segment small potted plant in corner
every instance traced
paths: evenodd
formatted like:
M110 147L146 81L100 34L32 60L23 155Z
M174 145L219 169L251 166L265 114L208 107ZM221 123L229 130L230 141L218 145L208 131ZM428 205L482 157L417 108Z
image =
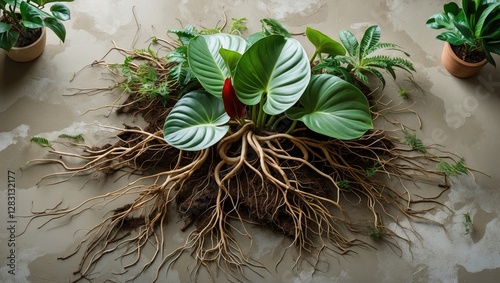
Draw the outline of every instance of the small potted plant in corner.
M480 71L483 66L489 62L494 66L496 65L491 53L500 54L500 1L496 0L462 0L462 8L453 2L448 3L443 6L444 11L433 15L426 23L427 26L434 29L446 29L436 38L445 41L442 57L443 64L448 71L453 75L460 78L465 78L470 77Z
M62 22L70 19L70 11L68 7L58 2L72 2L75 0L0 0L0 48L7 51L7 56L13 60L19 62L29 62L39 57L45 48L46 34L46 26L50 29L64 42L66 35L66 30ZM46 4L54 4L50 6L50 13L45 11Z

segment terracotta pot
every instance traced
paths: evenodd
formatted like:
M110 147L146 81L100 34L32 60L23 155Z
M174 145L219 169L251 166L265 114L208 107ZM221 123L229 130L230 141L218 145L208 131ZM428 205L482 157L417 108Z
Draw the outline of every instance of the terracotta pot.
M456 55L453 51L449 43L445 42L442 54L442 62L444 66L450 74L459 78L467 78L472 76L479 72L486 64L488 60L484 59L483 61L476 63L471 63L464 61L458 57Z
M45 49L46 43L46 28L42 28L42 33L39 39L31 45L23 47L13 47L8 53L7 51L7 56L14 61L19 62L27 62L32 61L39 57Z

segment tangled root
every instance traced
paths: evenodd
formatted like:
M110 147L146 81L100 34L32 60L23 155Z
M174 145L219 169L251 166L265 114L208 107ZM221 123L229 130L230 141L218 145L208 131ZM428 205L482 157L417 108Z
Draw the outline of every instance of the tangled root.
M134 257L133 261L124 266L125 269L138 265L146 245L152 244L156 249L133 279L152 266L156 259L156 281L162 268L172 264L185 253L190 253L196 261L194 276L203 268L212 273L214 267L235 278L243 274L244 269L266 268L248 257L236 239L235 233L252 238L246 225L263 225L291 239L289 247L298 249L299 255L295 261L296 266L303 254L322 250L327 247L339 254L349 253L355 245L369 245L354 234L370 234L366 227L384 235L407 239L387 228L385 221L396 223L402 218L415 219L433 206L416 210L415 203L440 204L436 199L447 187L439 182L445 179L442 174L424 163L437 161L439 157L416 153L382 130L373 130L357 140L343 141L321 137L303 129L290 134L267 132L255 133L253 125L249 120L243 127L232 126L231 132L214 147L196 152L183 152L165 143L161 129L153 133L134 127L122 128L119 136L130 138L99 149L82 146L82 155L52 150L57 155L84 160L81 167L70 167L61 159L34 160L30 163L58 163L65 170L45 177L71 176L99 171L109 174L128 168L135 172L143 172L143 176L125 186L107 194L91 198L70 209L57 209L35 213L34 218L50 217L46 224L54 219L81 213L99 201L107 204L126 197L134 200L121 207L112 209L106 218L88 233L73 255L83 249L83 257L76 273L81 278L90 278L98 261L109 253L120 253L119 258ZM186 221L183 230L193 227L184 244L169 254L164 255L164 245L169 236L163 232L172 207L176 207L180 216ZM411 193L406 184L435 183L440 190L434 197L424 198ZM353 218L348 207L368 212L368 216L361 219Z

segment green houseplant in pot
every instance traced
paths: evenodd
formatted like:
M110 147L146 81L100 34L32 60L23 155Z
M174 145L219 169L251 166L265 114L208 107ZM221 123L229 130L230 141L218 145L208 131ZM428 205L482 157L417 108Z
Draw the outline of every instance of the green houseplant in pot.
M446 42L444 47L442 56L443 64L452 75L462 78L466 78L471 76L478 72L488 62L496 66L492 53L500 54L500 1L496 0L462 0L462 8L453 2L448 3L443 6L443 12L435 14L426 22L427 26L434 29L446 29L436 37ZM471 72L466 69L471 67ZM463 66L459 66L463 60Z
M70 8L58 2L71 2L75 0L0 0L0 48L6 50L8 55L12 60L20 62L27 62L36 59L43 51L45 47L45 41L46 35L45 30L46 26L50 29L64 42L66 35L66 30L62 22L70 19ZM45 5L52 4L49 8ZM44 10L48 8L48 12Z

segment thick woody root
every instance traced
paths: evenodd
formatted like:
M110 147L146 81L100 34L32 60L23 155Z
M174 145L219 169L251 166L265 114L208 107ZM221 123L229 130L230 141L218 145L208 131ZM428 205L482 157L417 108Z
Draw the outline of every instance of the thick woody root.
M146 174L128 185L105 195L92 198L71 209L57 209L37 213L34 217L51 217L44 225L56 218L78 214L100 202L107 204L126 198L133 200L122 207L111 209L109 215L90 231L75 252L83 250L83 258L77 272L83 278L91 278L96 265L106 254L119 253L121 258L133 258L124 268L137 266L142 256L150 259L140 267L137 276L155 263L157 280L163 267L167 268L184 254L189 253L195 258L194 277L203 268L211 274L216 270L223 270L230 277L241 278L247 269L265 268L250 258L237 240L237 235L252 238L247 225L264 225L290 239L289 248L294 247L299 251L295 266L304 253L310 254L327 248L341 254L350 252L353 246L367 244L355 235L368 233L367 226L388 236L401 237L387 228L385 221L390 220L397 224L402 218L414 219L427 209L415 209L415 203L437 204L436 196L428 198L416 197L406 188L406 184L433 183L438 187L443 175L423 162L433 163L437 157L411 153L410 149L396 146L399 142L381 130L374 130L356 141L343 141L317 138L309 132L303 134L299 131L293 135L270 132L254 133L251 121L240 128L236 128L214 147L194 153L178 151L164 142L161 131L150 133L137 129L124 129L123 133L137 135L138 142L112 146L96 151L85 147L86 154L80 155L54 151L55 154L84 160L84 166L70 167L59 159L45 160L40 162L61 164L66 171L50 176L83 174L98 170L113 172L119 169L144 170L143 162L137 162L153 154L157 157L151 166L161 161L171 160L170 164L162 163L164 169ZM176 206L180 214L186 221L184 230L194 225L183 246L165 255L164 246L169 236L164 233L169 207ZM355 219L351 214L352 208L366 212L365 218ZM396 180L390 185L380 178L371 177L373 173ZM154 246L154 253L143 255L146 245Z

